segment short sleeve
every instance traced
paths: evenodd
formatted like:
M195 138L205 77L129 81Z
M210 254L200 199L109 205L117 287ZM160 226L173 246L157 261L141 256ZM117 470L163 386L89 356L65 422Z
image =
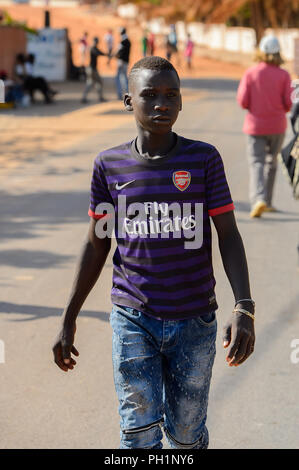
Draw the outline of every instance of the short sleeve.
M225 173L222 159L218 151L215 148L208 157L206 164L206 198L209 216L215 216L230 211L234 210L234 205L231 196Z
M97 206L100 204L109 204L113 205L113 201L107 185L107 182L103 171L101 167L99 156L94 161L93 174L92 172L90 195L90 203L88 213L88 215L97 220L98 219L102 218L104 214L97 210ZM107 213L107 209L105 209L105 213Z

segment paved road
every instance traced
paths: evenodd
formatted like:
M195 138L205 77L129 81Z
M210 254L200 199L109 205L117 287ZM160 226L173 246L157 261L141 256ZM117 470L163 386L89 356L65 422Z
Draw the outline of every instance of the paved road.
M98 151L134 137L134 121L130 118L115 127L113 123L114 108L110 117L111 126L104 131L60 152L56 150L46 155L32 154L31 159L15 170L8 169L0 175L1 218L0 281L1 292L0 313L0 339L5 342L5 363L0 365L0 420L1 448L117 448L119 440L117 403L113 387L109 320L112 267L110 256L100 280L87 300L78 321L76 343L80 356L76 370L65 375L52 362L51 345L57 331L60 314L69 294L76 259L88 226L88 194L93 159ZM281 171L278 176L274 203L281 211L255 221L248 219L248 179L244 137L241 132L243 116L235 101L236 82L224 80L185 81L187 98L175 130L188 137L207 141L215 144L222 154L236 207L238 223L246 248L251 277L252 292L257 304L257 340L255 354L240 368L228 368L221 344L221 329L233 306L233 297L221 263L215 238L214 243L214 262L217 284L219 331L208 418L210 434L210 448L299 448L298 433L298 410L299 366L290 362L290 342L299 336L298 304L299 300L296 246L299 232L298 204L291 199L291 191Z

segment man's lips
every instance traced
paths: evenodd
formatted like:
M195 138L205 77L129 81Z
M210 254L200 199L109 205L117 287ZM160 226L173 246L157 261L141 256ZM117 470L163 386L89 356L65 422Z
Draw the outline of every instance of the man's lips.
M156 121L162 121L169 122L171 120L169 116L161 115L157 115L153 117L153 120Z

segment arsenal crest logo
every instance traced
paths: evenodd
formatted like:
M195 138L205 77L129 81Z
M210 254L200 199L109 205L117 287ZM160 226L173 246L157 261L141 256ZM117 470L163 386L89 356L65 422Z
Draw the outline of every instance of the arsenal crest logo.
M190 172L181 170L182 171L177 171L173 173L173 182L176 187L181 191L183 191L187 189L187 188L190 184L191 180L191 176Z

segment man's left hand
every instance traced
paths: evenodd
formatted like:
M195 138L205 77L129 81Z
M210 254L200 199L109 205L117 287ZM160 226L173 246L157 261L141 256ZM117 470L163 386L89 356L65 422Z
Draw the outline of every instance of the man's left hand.
M224 348L229 347L226 359L229 366L237 366L241 364L253 353L255 341L254 320L248 315L238 312L232 314L232 316L224 328L223 343Z

